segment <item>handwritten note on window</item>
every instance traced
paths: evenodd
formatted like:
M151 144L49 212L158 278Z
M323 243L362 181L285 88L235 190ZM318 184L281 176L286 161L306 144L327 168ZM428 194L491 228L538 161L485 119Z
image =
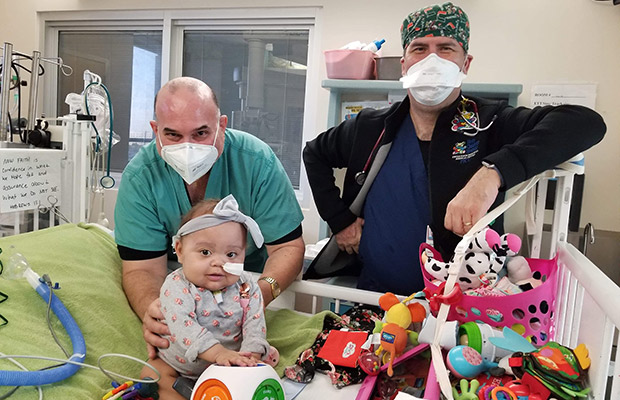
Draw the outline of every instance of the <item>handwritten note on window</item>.
M59 150L27 149L0 149L0 183L1 187L0 212L9 212L36 209L39 205L50 206L50 199L60 202L60 187L61 159L63 152Z

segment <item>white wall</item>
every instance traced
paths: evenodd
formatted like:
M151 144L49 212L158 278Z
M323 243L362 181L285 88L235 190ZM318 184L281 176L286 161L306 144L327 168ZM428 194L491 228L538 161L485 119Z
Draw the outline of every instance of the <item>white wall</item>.
M586 153L587 173L581 223L592 222L597 229L620 231L620 156L620 115L619 109L620 80L618 74L620 67L620 6L589 0L530 0L512 1L502 0L488 1L462 0L455 2L463 7L470 17L471 29L470 53L475 57L466 82L521 83L524 90L519 100L521 105L529 105L531 86L537 83L593 82L598 84L596 108L608 124L608 132L603 142ZM330 0L308 0L300 3L287 0L229 0L225 3L200 0L186 0L176 7L191 8L227 7L233 8L256 7L322 6L317 23L320 31L319 42L323 50L337 47L354 40L369 41L379 37L387 39L382 55L401 55L399 25L408 13L433 1L395 0L383 3L375 1L359 0L355 3ZM8 41L13 43L16 51L28 52L43 47L38 41L37 11L70 10L171 8L174 2L163 0L24 0L18 1L0 1L0 42ZM325 129L327 91L320 89L315 104L306 112L318 121L319 131ZM307 241L314 241L318 219L309 209L304 226ZM320 80L325 78L325 68L321 60L318 78L309 83L319 86Z

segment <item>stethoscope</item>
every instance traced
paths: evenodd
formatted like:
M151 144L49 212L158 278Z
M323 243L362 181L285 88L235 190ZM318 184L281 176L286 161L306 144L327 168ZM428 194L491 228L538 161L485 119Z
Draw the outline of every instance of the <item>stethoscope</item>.
M473 101L461 95L461 101L457 109L464 122L469 127L466 129L472 129L476 132L467 132L463 131L461 132L467 136L474 136L481 132L489 129L497 118L497 114L495 114L489 124L484 127L480 127L479 120L480 122L477 104ZM385 128L384 128L377 140L362 170L356 173L354 177L356 183L361 186L364 185L371 162L382 139L385 133ZM469 117L470 112L467 111L467 106L471 104L473 111L473 115Z
M109 141L107 151L107 162L105 168L105 175L101 177L99 182L103 188L109 189L115 186L115 180L111 175L110 171L111 161L111 152L113 144L113 135L114 121L112 104L110 94L106 86L101 83L101 79L99 76L99 79L88 84L84 90L84 97L87 114L90 115L88 108L88 101L87 90L94 85L100 86L106 94L109 108L109 130L110 128ZM99 147L101 138L93 122L91 123L96 135L96 152L99 153Z
M497 118L497 114L495 114L489 124L485 128L480 127L480 121L477 104L473 101L461 95L461 101L457 108L458 111L462 119L468 127L467 129L472 129L476 132L470 132L462 131L463 134L467 136L475 136L480 132L488 130L492 125ZM468 112L467 108L468 104L472 106L473 112Z
M363 185L366 179L369 168L372 160L381 141L383 137L385 132L385 128L384 127L374 146L362 170L356 173L354 177L356 183L361 186Z

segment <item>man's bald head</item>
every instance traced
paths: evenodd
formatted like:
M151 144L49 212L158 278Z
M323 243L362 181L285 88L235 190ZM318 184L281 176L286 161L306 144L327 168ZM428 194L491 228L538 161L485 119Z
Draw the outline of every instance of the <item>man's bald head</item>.
M158 92L155 102L155 120L149 122L156 138L156 144L159 153L164 146L187 142L215 146L220 155L223 150L226 133L225 132L228 120L226 115L221 115L215 95L209 86L200 80L189 77L174 78L165 84Z
M158 99L160 99L168 96L172 96L181 91L192 93L196 98L198 102L207 101L212 100L218 110L219 108L219 104L216 96L212 89L204 82L198 79L190 77L179 77L171 80L164 84L157 94L156 94L154 103L155 115L157 118L158 110Z

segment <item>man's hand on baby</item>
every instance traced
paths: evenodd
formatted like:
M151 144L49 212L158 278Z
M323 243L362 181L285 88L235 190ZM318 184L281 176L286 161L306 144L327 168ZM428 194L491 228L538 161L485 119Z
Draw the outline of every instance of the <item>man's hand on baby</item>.
M147 344L147 350L150 359L155 359L157 352L156 348L166 348L170 345L168 341L159 335L169 335L170 333L168 326L162 322L164 320L164 316L161 310L161 304L159 299L155 299L149 306L144 315L142 328L143 332L143 336Z
M355 222L354 222L346 228L339 232L335 235L338 246L341 251L345 251L349 254L358 253L359 251L359 243L361 238L362 230L364 223L364 219L358 217Z

